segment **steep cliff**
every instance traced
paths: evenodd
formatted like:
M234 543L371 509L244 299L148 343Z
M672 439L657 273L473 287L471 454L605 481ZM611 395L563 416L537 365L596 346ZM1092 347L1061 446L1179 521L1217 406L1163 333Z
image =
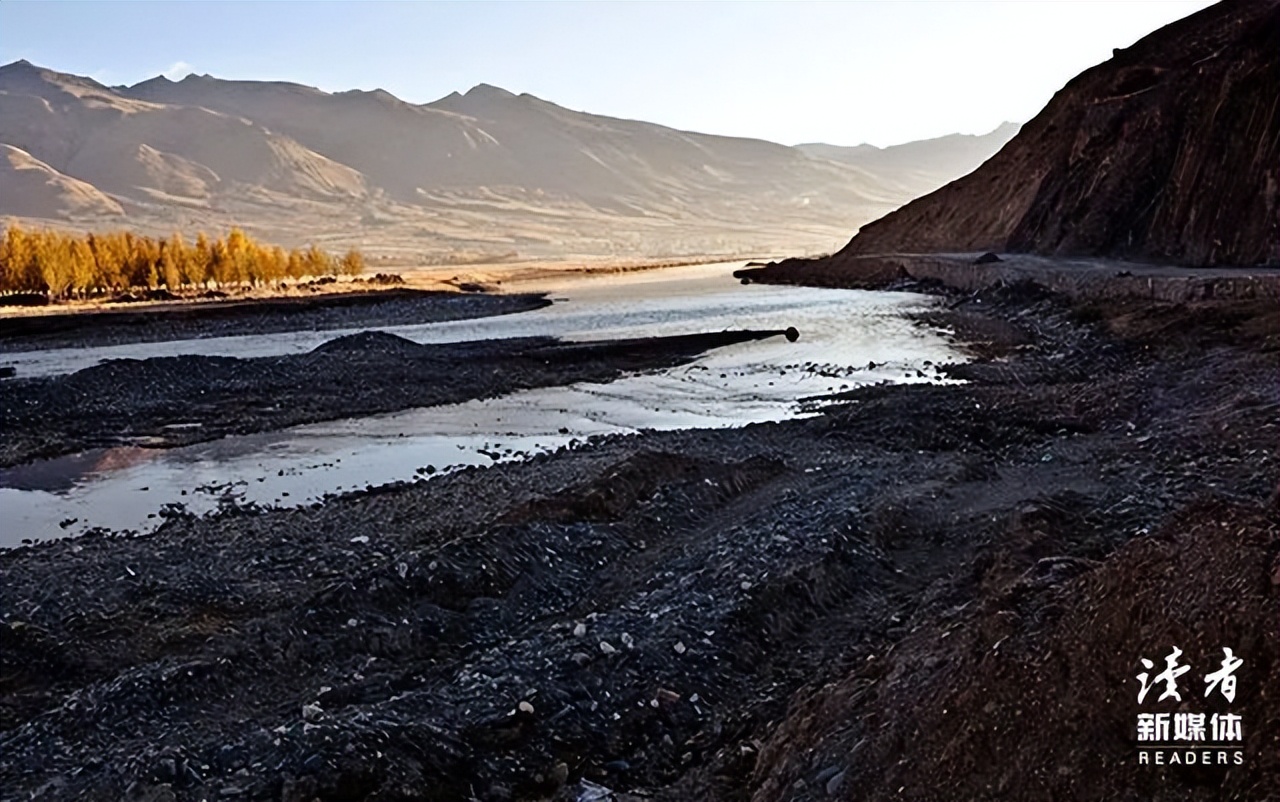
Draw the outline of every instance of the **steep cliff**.
M983 251L1015 251L1048 255L1103 256L1197 266L1280 264L1280 0L1227 0L1155 32L1073 79L998 153L974 172L868 225L837 255Z

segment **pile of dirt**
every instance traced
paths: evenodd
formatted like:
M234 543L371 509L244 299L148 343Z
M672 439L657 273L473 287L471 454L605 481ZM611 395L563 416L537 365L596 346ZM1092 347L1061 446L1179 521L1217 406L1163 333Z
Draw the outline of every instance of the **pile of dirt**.
M948 614L913 617L911 634L841 679L804 696L766 746L757 769L755 799L822 799L826 791L813 765L838 766L842 798L934 798L939 788L960 799L1152 798L1217 800L1271 798L1280 769L1280 702L1273 681L1280 659L1273 623L1280 598L1280 527L1273 508L1219 499L1196 502L1169 517L1158 532L1135 539L1102 562L1056 555L1055 530L1077 525L1069 511L1048 503L1026 508L1008 530L1006 542L962 568L979 585L975 597ZM1207 740L1187 743L1160 766L1141 762L1136 716L1145 712L1241 715L1243 741L1204 751ZM1192 669L1181 682L1181 701L1137 703L1143 657L1163 669L1166 655L1176 646ZM1220 669L1226 647L1243 660L1234 701L1207 692L1203 676Z

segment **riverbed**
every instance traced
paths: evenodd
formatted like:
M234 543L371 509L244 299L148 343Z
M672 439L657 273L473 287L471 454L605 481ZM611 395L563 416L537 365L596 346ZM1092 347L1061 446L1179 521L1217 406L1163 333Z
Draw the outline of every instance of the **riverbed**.
M929 297L905 293L742 285L730 276L738 262L560 281L550 288L553 305L517 314L378 329L423 344L457 343L516 337L548 336L573 341L658 337L729 330L798 328L799 341L776 337L716 348L675 367L627 375L615 380L522 390L493 398L328 421L223 438L176 448L152 448L146 440L0 469L0 504L8 521L0 546L81 533L96 527L146 532L172 515L201 515L229 506L291 506L312 503L329 495L399 481L420 481L464 467L517 459L582 443L593 437L657 430L730 427L811 415L825 396L868 384L944 381L937 367L964 360L945 331L920 324L915 317L937 302ZM57 376L111 359L141 360L190 354L250 359L304 353L351 330L278 333L21 353L14 359L23 375Z

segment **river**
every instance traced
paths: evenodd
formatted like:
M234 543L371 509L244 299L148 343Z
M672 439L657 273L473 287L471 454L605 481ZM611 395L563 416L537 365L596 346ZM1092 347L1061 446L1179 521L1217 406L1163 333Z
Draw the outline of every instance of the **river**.
M101 450L0 470L0 507L6 522L0 546L79 533L93 527L146 532L174 511L202 515L229 504L287 505L308 503L332 494L400 480L428 479L443 472L551 451L597 435L680 428L728 427L813 414L816 397L867 383L940 381L935 366L964 360L945 335L908 318L937 300L914 294L738 284L730 275L740 262L566 279L551 287L552 306L515 315L382 329L424 344L547 334L573 340L670 335L736 329L779 329L794 325L802 334L796 343L779 337L716 349L681 367L626 377L607 384L582 384L517 392L499 398L328 422L168 449L125 447ZM199 354L253 357L305 351L350 331L304 332L29 352L11 358L25 376L75 371L109 358Z

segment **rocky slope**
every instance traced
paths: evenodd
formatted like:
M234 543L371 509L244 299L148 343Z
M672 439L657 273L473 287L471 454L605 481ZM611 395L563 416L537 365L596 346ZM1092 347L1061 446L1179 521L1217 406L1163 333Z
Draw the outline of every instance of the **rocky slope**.
M1021 132L981 168L861 229L840 256L906 252L1022 251L1050 255L1098 255L1199 266L1280 264L1280 187L1275 174L1280 158L1280 3L1275 0L1227 0L1155 32L1069 82Z

